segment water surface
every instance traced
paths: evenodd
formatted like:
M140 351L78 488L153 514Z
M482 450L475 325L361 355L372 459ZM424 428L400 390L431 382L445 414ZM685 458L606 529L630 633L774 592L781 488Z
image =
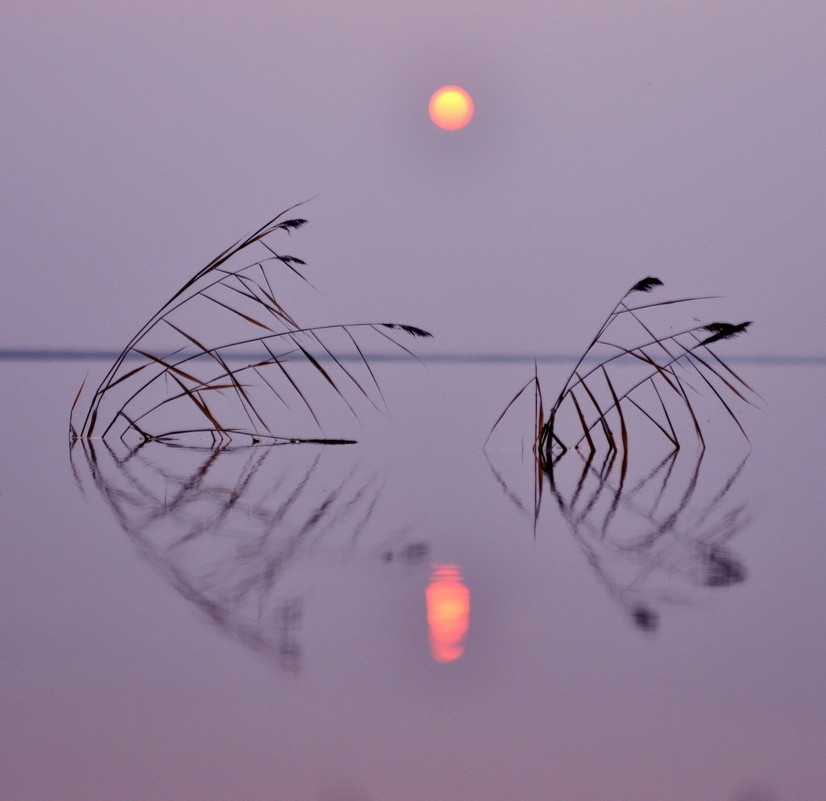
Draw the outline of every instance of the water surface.
M499 411L533 370L523 363L380 365L392 416L363 415L354 447L289 446L216 451L150 445L141 449L67 447L67 409L88 364L21 361L3 364L2 609L0 796L18 801L60 799L341 801L482 799L676 801L822 801L826 794L822 745L826 740L826 539L823 534L823 367L747 365L740 369L765 398L765 411L744 413L752 448L725 419L709 419L710 445L700 464L694 448L671 460L653 436L639 434L621 493L574 454L565 457L537 496L537 469L529 449L531 402L516 410L483 453L481 445ZM550 387L565 365L544 365Z

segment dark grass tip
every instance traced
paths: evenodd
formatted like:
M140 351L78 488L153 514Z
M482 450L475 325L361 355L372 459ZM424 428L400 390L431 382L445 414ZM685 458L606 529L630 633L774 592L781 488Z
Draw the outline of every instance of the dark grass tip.
M401 324L386 323L380 325L391 329L403 331L413 336L425 338L431 338L432 334L420 328L414 326Z
M280 222L276 227L280 229L288 231L295 230L305 225L308 221L302 218L294 218L296 219L291 219Z
M703 330L709 331L712 335L701 342L702 346L714 342L732 338L744 332L752 323L750 320L739 324L716 322L703 326Z
M657 286L662 286L663 282L659 279L654 277L647 277L637 282L629 291L629 294L633 292L649 292Z

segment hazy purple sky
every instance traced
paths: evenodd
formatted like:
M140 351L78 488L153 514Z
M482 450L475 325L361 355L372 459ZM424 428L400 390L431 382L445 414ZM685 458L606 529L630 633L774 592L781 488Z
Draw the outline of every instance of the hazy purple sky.
M286 250L306 259L321 296L299 292L303 317L308 321L400 320L429 328L437 335L432 350L567 351L578 348L621 291L645 274L660 276L674 293L726 294L709 316L758 321L740 353L823 353L822 298L826 296L826 5L821 0L679 1L444 2L390 3L337 0L242 2L76 0L5 0L0 45L3 294L0 303L0 346L119 347L158 304L213 255L284 207L318 194L302 211L312 225L293 236ZM436 87L460 83L474 95L477 116L463 132L444 132L429 122L426 103Z

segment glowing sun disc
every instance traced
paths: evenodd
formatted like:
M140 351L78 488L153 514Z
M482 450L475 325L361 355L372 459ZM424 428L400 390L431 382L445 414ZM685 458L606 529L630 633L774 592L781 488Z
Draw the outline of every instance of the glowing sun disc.
M431 97L429 105L429 113L432 120L437 126L447 130L456 130L462 128L470 122L474 112L474 104L469 92L458 86L444 86L436 91Z

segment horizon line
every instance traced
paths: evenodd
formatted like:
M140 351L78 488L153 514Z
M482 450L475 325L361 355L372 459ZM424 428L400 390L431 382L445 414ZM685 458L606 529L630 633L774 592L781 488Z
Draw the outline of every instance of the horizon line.
M440 363L552 363L577 362L581 354L550 353L534 354L514 352L465 352L444 351L430 354L417 354L413 357L423 362ZM0 361L91 361L114 360L120 355L119 351L98 349L66 348L0 348ZM826 355L772 354L726 355L726 362L774 365L815 365L826 366ZM372 362L400 362L410 360L411 356L403 353L365 353L363 357ZM239 353L229 357L234 361L240 359L247 360L260 358L260 353ZM362 357L356 354L344 354L336 357L339 361L362 361ZM329 355L324 354L315 357L324 361L333 360ZM126 358L140 358L137 354Z

